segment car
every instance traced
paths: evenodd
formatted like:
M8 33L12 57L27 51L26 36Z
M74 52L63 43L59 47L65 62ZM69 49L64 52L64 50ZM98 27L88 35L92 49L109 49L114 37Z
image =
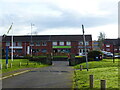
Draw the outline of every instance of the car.
M115 55L114 57L116 58L120 58L120 55Z
M105 54L107 55L105 56L109 57L113 57L113 53L109 52Z
M113 53L104 51L100 51L104 54L104 57L113 57Z

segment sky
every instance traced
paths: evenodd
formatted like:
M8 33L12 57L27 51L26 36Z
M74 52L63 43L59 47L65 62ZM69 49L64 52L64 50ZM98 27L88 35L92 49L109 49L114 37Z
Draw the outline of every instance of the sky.
M93 40L97 40L100 32L106 33L105 34L107 39L108 38L118 38L118 4L119 0L0 0L0 35L6 34L9 35L12 35L12 29L13 31L13 35L31 35L31 31L32 33L32 35L63 35L82 34L82 23L84 26L85 34L91 34ZM7 34L9 28L12 23L13 23L13 25L11 31ZM32 30L31 28L32 25Z

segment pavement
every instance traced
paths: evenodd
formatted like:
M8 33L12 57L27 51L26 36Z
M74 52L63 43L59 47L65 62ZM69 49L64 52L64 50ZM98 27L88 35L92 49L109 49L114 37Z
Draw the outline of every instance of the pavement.
M66 89L64 90L68 89L71 90L72 88L73 78L73 74L74 70L73 68L69 66L69 62L67 61L53 61L53 65L51 66L40 68L36 68L34 69L32 68L28 70L24 70L20 72L14 73L14 75L13 75L9 78L3 79L2 82L2 88L5 88L2 90L6 90L8 89L12 90L13 89L17 89L17 90L21 89L23 89L21 90L26 89L24 90L32 88L33 89L46 89L44 90L49 89L53 89L57 88Z

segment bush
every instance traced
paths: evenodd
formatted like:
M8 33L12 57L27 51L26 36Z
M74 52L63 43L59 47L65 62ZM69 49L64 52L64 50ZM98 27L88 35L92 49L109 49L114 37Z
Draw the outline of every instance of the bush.
M96 50L88 52L88 58L90 61L97 60L102 60L102 54L104 54L100 51L94 51ZM97 57L99 58L96 58Z

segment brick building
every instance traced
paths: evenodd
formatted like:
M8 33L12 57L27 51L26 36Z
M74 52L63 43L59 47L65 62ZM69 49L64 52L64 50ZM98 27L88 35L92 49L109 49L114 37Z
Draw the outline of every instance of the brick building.
M29 36L31 35L26 35L24 36L14 36L14 40L13 47L14 56L18 56L35 55L40 55L48 53L52 53L57 55L62 54L73 53L77 55L78 54L84 52L83 41L83 35L35 35ZM11 41L11 36L5 36L7 37L3 38L2 43L2 47L5 52L6 45L7 46L9 47L9 55L11 54L11 50L12 46ZM90 35L85 35L87 48L87 51L92 50L92 36Z
M109 52L113 52L113 49L115 53L119 53L120 49L120 43L119 45L120 41L119 39L105 39L104 42L103 46L103 50Z
M98 45L98 41L92 41L92 49L95 50L100 50L99 46Z

